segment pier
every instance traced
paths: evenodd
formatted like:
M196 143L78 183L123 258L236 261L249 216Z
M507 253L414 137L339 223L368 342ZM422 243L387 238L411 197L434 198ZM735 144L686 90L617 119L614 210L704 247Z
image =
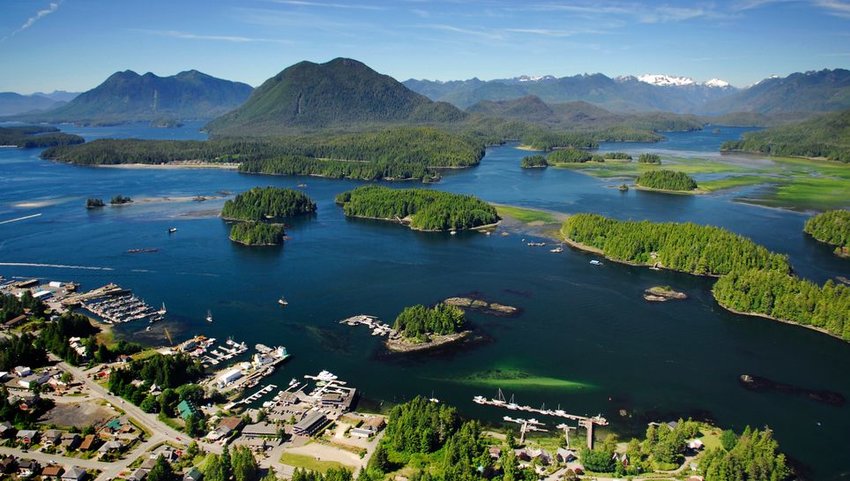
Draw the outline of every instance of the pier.
M397 337L397 331L387 324L382 322L375 316L361 314L344 319L338 323L351 326L364 325L368 327L372 331L372 335L377 336L387 336L391 338Z
M545 405L538 409L530 406L517 404L512 396L510 400L506 400L500 388L496 398L486 398L483 396L474 396L473 400L476 404L492 406L517 411L532 413L577 421L578 425L586 429L587 433L587 447L592 450L594 439L593 434L595 426L608 426L608 421L600 415L592 416L583 416L569 413L559 408L554 410L550 409L545 409ZM541 425L534 419L528 420L530 425ZM568 433L567 427L563 424L558 427L564 429ZM511 419L510 422L517 422L517 420Z

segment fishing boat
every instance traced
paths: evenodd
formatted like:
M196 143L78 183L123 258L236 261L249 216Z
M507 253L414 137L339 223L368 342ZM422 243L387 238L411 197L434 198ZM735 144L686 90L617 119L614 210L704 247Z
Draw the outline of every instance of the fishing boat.
M205 318L207 322L212 323L213 321L213 317L210 310L208 310Z
M288 305L288 302L284 296L281 296L278 301L278 302L281 306L285 306Z
M168 233L171 234L176 232L177 230L177 228L175 227L171 227L168 229Z
M590 262L591 265L600 266L604 264L601 261L594 259L590 261Z

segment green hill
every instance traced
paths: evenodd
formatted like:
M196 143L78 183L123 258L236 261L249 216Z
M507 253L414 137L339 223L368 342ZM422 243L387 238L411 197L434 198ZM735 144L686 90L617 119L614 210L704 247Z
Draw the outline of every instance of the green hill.
M850 109L839 112L822 115L806 121L773 128L761 131L744 134L742 140L726 142L721 149L725 151L741 151L783 156L822 157L843 162L850 162Z
M426 97L410 90L391 77L377 73L363 63L350 59L338 58L322 64L304 61L287 68L261 85L241 107L209 123L206 128L215 135L268 135L331 127L349 129L353 126L394 123L412 123L449 122L463 119L465 114L451 105L433 102Z
M167 77L160 77L152 73L141 74L128 70L113 74L97 87L81 94L66 104L53 110L21 116L22 120L54 123L63 122L102 124L169 119L187 120L213 118L235 108L247 99L253 89L246 84L219 79L194 70L186 71Z

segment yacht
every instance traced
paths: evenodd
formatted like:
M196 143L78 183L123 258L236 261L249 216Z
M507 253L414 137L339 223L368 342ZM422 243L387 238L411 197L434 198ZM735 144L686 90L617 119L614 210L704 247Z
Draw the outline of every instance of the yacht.
M207 322L212 323L213 321L213 317L210 310L208 310L205 318Z

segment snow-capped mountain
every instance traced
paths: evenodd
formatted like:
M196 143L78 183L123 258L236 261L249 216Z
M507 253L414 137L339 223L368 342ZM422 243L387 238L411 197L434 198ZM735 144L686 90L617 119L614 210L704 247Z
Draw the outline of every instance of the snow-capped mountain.
M692 78L687 77L675 76L660 74L645 74L637 77L638 80L642 82L658 86L687 86L697 84Z
M703 83L703 85L707 86L708 87L721 88L725 88L730 87L730 83L726 81L719 79L713 78Z
M516 77L512 80L519 82L538 82L543 81L556 80L556 77L549 75L537 76L521 75L523 76Z

